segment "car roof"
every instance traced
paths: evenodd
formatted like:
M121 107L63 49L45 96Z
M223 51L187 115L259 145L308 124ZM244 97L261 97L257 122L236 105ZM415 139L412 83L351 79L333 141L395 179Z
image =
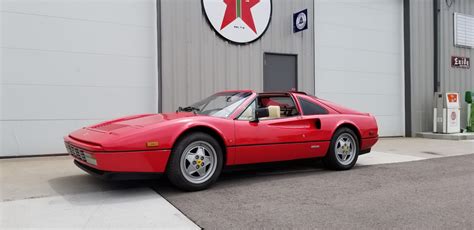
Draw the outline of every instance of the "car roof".
M243 89L245 90L226 90L218 92L219 93L227 93L238 92L242 92L255 93L262 96L280 95L297 94L304 95L308 95L306 92L300 91L291 90L287 91L271 91L259 92L257 93L256 91L248 89Z
M300 91L268 91L266 92L261 92L257 94L262 95L282 95L295 94L308 95L304 92Z
M248 92L252 93L255 91L251 90L222 90L224 91L220 91L216 93L225 93L240 92Z
M307 95L307 93L302 91L288 90L290 91L270 91L258 92L258 94L284 94L291 93ZM244 89L242 90L227 90L221 91L218 93L233 92L249 92L256 93L256 91L248 89Z

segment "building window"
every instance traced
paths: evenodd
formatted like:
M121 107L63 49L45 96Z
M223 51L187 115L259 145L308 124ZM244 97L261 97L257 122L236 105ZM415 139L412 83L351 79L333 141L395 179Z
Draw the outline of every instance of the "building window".
M454 13L454 42L456 46L466 47L470 48L474 48L474 16L466 15L467 14Z

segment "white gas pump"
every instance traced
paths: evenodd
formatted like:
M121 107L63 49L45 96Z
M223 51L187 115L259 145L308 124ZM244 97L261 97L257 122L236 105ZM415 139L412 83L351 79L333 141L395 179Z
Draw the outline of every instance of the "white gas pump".
M460 133L460 99L458 93L435 93L434 119L433 122L433 132L438 133Z

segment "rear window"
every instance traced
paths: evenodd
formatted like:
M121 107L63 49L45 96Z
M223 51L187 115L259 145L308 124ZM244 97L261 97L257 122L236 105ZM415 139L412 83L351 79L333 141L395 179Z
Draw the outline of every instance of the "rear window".
M303 115L313 115L324 114L328 114L328 111L324 108L321 106L317 104L307 100L300 97L298 97L299 102L302 108Z

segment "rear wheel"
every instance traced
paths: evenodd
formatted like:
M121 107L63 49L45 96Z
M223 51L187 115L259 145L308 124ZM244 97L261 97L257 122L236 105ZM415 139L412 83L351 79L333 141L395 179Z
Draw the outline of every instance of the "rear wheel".
M356 135L351 129L347 128L341 128L337 130L332 138L329 150L327 154L323 159L325 166L331 169L338 170L344 170L351 169L356 163L358 158L359 152L359 141Z
M223 158L222 149L219 144L214 138L207 134L197 132L180 139L173 150L171 156L168 167L167 174L169 179L172 184L181 189L189 191L195 191L205 189L215 182L220 174L223 166Z

